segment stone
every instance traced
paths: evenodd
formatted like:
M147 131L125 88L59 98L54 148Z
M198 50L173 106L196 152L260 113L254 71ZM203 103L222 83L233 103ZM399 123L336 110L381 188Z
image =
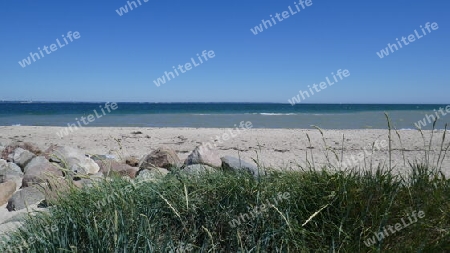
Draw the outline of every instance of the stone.
M20 222L18 221L13 221L9 222L5 222L1 224L0 225L0 240L2 235L7 236L5 235L10 235L14 233L14 231L18 231L18 229L24 225L25 225L25 221ZM19 252L21 251L14 251L10 250L12 251L6 251L6 253Z
M0 160L0 183L5 182L11 181L16 183L16 185L17 191L22 185L22 180L24 176L24 175L21 168L15 164L10 162L6 162L5 160L1 159Z
M8 165L8 169L13 172L18 174L23 175L23 169L21 168L16 164L12 162L8 162L7 165Z
M202 164L193 164L183 168L181 171L190 174L196 174L209 172L209 173L218 171L216 169L210 166Z
M43 153L42 152L35 144L27 142L15 142L5 147L1 154L0 158L8 161L13 162L10 160L8 160L8 157L19 147L32 153L37 156L41 155Z
M139 171L136 177L136 181L138 182L147 181L156 181L156 180L164 178L169 172L169 171L163 168L152 168L151 170L145 169Z
M115 159L117 158L113 155L108 154L106 155L97 155L87 156L90 157L92 160L97 161L98 161L110 159Z
M105 160L97 160L96 163L98 164L103 175L108 176L115 173L121 176L127 176L131 178L135 178L137 173L139 169L140 168L132 167L126 164L122 164L113 159L107 159Z
M45 182L46 179L54 177L60 177L64 175L61 170L51 163L43 156L37 156L28 163L24 170L25 172L24 177L22 181L22 187L28 187L34 184Z
M176 167L180 166L181 161L175 151L169 148L162 147L152 152L148 155L144 157L140 163L140 169L145 169L158 168L156 167L168 169L170 170L172 167Z
M244 171L248 172L254 176L254 177L258 177L260 173L256 164L254 164L244 161L244 160L229 156L226 156L221 158L222 162L222 168L226 170L240 171Z
M68 179L60 177L61 178L55 178L47 179L45 184L40 185L42 190L40 190L44 193L45 199L45 204L47 205L51 205L55 203L58 199L63 198L65 194L69 193L71 189L77 187L71 179Z
M50 161L55 162L60 164L60 166L71 171L75 177L77 174L82 175L90 174L91 175L95 174L99 172L100 168L96 162L92 159L86 156L83 151L67 146L60 146L52 145L46 152L46 156Z
M43 192L42 193L42 188L37 185L34 186L25 188L24 188L14 194L8 202L8 203L7 207L8 211L17 211L26 208L26 207L31 205L40 203L41 201L45 199L45 196Z
M11 157L13 162L23 169L35 156L34 154L27 150L26 150L19 147L15 149L13 153L11 153L9 157Z
M209 149L204 145L201 145L196 147L192 153L188 156L184 163L186 165L199 164L203 164L208 165L214 167L221 167L222 163L222 162L220 158L213 150Z
M8 201L13 195L15 191L16 193L16 183L12 181L7 181L9 182L1 183L0 184L0 206L1 206L8 202Z
M5 174L2 174L2 171L5 171L8 167L8 162L6 160L2 159L0 159L0 183L6 182L5 181ZM4 173L6 172L3 172Z
M130 156L126 158L125 161L126 164L132 167L139 167L139 159L137 157L133 156Z
M88 178L84 178L84 177L79 180L73 182L74 185L79 188L90 187L94 186L95 184L105 180L105 177L102 172L98 172L98 173L93 175L89 175Z

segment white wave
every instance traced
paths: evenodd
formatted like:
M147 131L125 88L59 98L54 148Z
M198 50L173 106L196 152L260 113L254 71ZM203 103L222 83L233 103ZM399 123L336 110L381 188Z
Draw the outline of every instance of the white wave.
M294 113L260 113L260 115L269 116L277 116L292 115L297 115Z

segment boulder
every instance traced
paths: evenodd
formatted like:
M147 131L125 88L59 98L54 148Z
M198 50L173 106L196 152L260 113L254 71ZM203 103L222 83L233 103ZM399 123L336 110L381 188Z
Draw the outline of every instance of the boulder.
M33 153L27 150L17 147L9 156L10 160L16 164L21 168L23 169L35 156Z
M8 167L8 162L6 160L0 159L0 183L6 182L5 181L5 172Z
M61 167L69 170L74 175L84 175L89 174L93 175L99 172L100 168L97 163L93 160L85 155L83 151L71 147L65 146L60 146L52 145L46 152L46 156L50 161L54 162L59 163Z
M208 172L214 172L218 171L214 168L210 166L202 164L193 164L188 166L187 166L183 168L182 172L185 172L189 174L196 174Z
M107 159L105 160L97 160L96 163L98 164L103 175L108 176L115 173L121 176L127 176L131 178L135 178L137 173L139 169L140 168L132 167L126 164L122 164L113 159Z
M96 161L110 159L115 159L117 158L113 155L108 154L106 155L92 155L87 157L89 157L93 160Z
M97 184L97 183L105 180L105 177L103 173L102 172L98 172L97 174L87 176L87 177L80 178L79 180L73 181L74 186L79 187L77 188L91 187Z
M16 186L17 190L21 187L22 183L22 178L23 180L24 175L20 167L13 163L9 162L9 163L2 159L0 159L0 183L3 182L7 182L11 181L16 183Z
M45 182L46 179L50 178L59 177L63 176L62 171L54 165L48 161L44 156L38 156L31 160L25 168L24 170L25 172L24 177L22 181L22 187L28 187L34 184Z
M222 162L219 156L212 150L203 145L201 145L196 147L192 153L188 156L184 163L186 165L199 164L203 164L208 165L214 167L221 167Z
M255 164L251 163L244 161L244 160L229 156L226 156L221 158L222 162L222 168L226 170L240 171L244 171L248 172L254 176L254 177L258 177L260 172L259 173L258 166Z
M136 177L136 181L138 182L147 181L156 181L156 180L164 178L169 172L169 171L163 168L153 168L149 170L148 169L144 169L139 171Z
M8 167L7 167L10 171L18 174L23 176L23 169L18 166L17 164L10 162L8 162Z
M137 157L133 156L130 156L126 158L125 161L126 164L132 167L139 167L139 159Z
M16 193L16 183L11 181L3 183L0 183L0 206L1 206L8 202L8 201L13 195L15 191Z
M57 200L62 197L70 191L70 189L76 187L76 186L72 180L63 178L54 178L50 179L47 179L46 184L41 185L41 193L42 191L45 197L45 202L47 205L51 205Z
M8 161L13 162L10 160L8 160L8 158L17 148L21 148L30 152L37 156L41 155L43 153L42 152L35 144L27 142L15 142L5 147L1 154L0 158Z
M178 156L175 151L169 148L158 148L158 149L145 156L144 157L140 163L140 168L142 169L161 168L170 169L173 167L177 167L179 166L181 162Z
M42 194L42 189L37 185L34 186L25 188L24 188L17 192L9 199L7 207L8 211L15 211L23 209L31 205L40 203L41 201L45 199L45 196L43 192Z

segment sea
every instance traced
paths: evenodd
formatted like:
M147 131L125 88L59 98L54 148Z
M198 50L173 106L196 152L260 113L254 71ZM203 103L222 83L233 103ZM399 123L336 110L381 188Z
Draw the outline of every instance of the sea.
M265 103L117 103L117 108L108 112L105 108L105 102L88 103L84 102L0 102L0 126L66 126L80 122L83 127L178 127L201 128L232 128L244 121L251 121L253 128L310 129L315 126L325 129L387 129L389 124L384 113L388 113L392 128L407 130L411 130L419 128L428 130L433 128L433 117L439 117L434 129L444 129L446 123L450 122L450 116L442 114L438 109L443 108L442 112L446 113L445 108L449 105L429 104L297 104L293 106L289 104ZM88 117L91 113L91 122L85 120L86 124L81 121L81 117Z

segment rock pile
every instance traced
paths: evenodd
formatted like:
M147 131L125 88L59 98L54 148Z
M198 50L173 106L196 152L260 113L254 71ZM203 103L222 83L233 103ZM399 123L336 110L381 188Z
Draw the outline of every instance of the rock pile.
M132 179L144 179L149 181L153 178L164 176L175 171L191 174L197 174L201 172L214 172L222 169L225 170L246 171L256 177L260 174L257 165L231 156L219 157L213 150L205 149L200 146L195 148L185 161L181 161L176 152L168 147L161 147L144 156L140 159L134 156L127 157L122 161L118 161L110 155L87 155L82 150L67 146L52 145L44 151L32 143L15 142L4 147L0 146L0 207L5 205L10 213L24 209L31 205L50 204L61 194L68 189L70 183L80 188L92 185L93 181L108 177L113 175L125 177ZM0 218L0 231L2 226Z

